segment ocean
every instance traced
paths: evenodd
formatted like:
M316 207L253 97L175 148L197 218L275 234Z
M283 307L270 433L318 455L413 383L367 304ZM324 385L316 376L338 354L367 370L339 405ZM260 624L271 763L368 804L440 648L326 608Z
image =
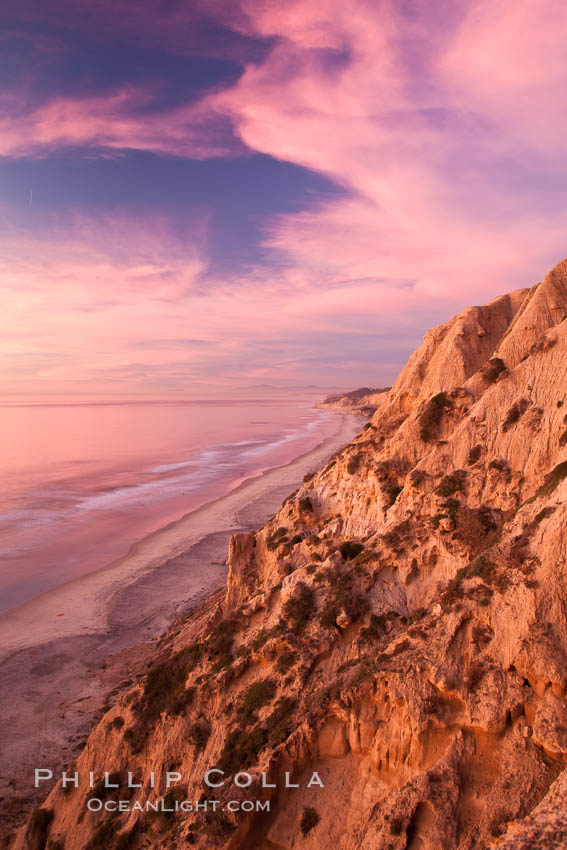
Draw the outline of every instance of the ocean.
M49 589L108 564L127 553L131 545L149 533L212 500L222 497L245 479L286 463L315 447L338 430L337 413L313 408L313 401L268 400L5 405L0 407L0 434L2 445L0 504L0 611L7 610Z

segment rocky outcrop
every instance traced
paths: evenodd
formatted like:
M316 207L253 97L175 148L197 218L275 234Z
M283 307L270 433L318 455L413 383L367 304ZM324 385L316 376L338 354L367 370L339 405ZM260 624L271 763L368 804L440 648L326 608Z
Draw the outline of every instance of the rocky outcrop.
M565 845L565 766L567 755L567 378L567 265L564 261L538 285L467 310L429 333L358 437L285 501L277 515L257 534L235 536L230 545L228 591L169 631L146 677L110 710L93 732L76 765L81 774L113 772L119 785L131 770L143 786L119 795L134 801L220 800L220 810L188 813L88 812L86 800L118 794L114 789L54 789L44 804L42 839L67 850L139 847L257 848L386 848L390 850L554 847ZM211 793L202 780L211 765L223 770L227 783ZM269 803L270 811L229 811L230 800ZM250 774L249 788L233 784L239 770ZM29 823L14 847L31 846ZM166 772L182 777L167 789Z

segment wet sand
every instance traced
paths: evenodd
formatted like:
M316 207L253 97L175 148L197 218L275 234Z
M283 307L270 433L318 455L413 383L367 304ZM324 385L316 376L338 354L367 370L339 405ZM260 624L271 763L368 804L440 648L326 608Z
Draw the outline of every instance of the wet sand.
M19 821L34 797L33 768L50 767L55 773L72 761L109 694L115 696L143 671L152 643L175 618L189 611L225 585L227 544L233 532L259 528L277 511L285 497L301 483L303 475L322 466L329 456L352 440L364 422L362 416L337 415L337 432L314 449L284 465L242 482L233 492L192 512L136 543L127 555L108 566L59 587L0 615L0 717L0 796L4 813L0 834Z

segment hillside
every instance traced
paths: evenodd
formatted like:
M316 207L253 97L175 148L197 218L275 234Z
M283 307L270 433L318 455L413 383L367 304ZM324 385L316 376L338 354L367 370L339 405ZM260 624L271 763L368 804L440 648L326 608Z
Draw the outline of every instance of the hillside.
M173 628L161 642L148 675L109 711L93 731L76 765L81 774L111 772L119 785L132 770L144 787L120 792L99 787L93 796L137 800L270 800L271 812L90 813L84 807L93 790L55 788L12 846L56 849L216 847L249 850L385 848L389 850L558 847L566 845L567 669L567 509L567 264L564 260L537 285L469 309L429 332L359 436L285 501L277 515L260 532L232 537L227 589ZM213 765L231 776L240 769L252 774L252 786L205 789L202 776ZM179 772L183 780L166 790L165 771ZM324 786L306 787L315 770ZM274 787L261 788L261 772Z

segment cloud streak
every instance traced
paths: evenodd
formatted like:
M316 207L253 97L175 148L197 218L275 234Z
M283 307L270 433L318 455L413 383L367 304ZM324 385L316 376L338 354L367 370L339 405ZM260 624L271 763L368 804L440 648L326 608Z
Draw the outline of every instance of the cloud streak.
M235 139L228 119L207 106L191 104L167 111L161 110L156 96L141 87L127 86L109 95L55 99L30 111L0 119L0 157L44 157L63 148L90 148L115 151L127 149L179 156L194 159L239 155L245 148Z

